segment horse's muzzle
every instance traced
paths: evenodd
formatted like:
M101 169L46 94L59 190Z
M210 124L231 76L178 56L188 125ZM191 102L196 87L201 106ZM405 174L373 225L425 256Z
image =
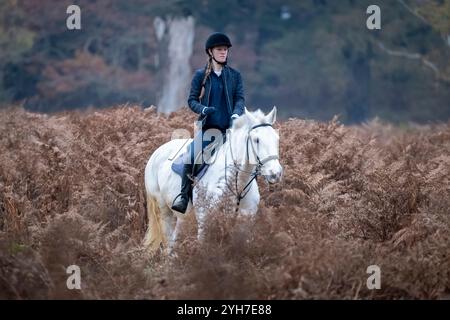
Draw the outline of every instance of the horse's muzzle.
M268 175L264 175L265 180L270 184L273 184L281 181L281 179L282 175L280 171L280 173Z

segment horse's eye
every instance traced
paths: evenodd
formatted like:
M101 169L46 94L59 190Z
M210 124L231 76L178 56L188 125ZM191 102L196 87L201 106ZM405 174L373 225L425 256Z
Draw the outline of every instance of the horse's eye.
M259 138L256 138L256 143L259 143Z

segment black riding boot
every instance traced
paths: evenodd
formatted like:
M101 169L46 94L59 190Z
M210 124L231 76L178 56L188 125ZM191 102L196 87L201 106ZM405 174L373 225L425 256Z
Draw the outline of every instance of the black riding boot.
M190 197L192 197L192 180L188 177L192 174L193 164L184 164L183 171L181 187L181 192L174 200L171 209L172 209L181 213L185 213L188 205Z

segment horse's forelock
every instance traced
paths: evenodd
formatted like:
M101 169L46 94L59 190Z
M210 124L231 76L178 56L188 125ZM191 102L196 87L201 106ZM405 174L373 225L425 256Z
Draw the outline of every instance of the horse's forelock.
M235 120L233 122L233 127L234 129L238 129L244 127L249 127L249 128L255 125L260 124L265 122L265 117L266 115L259 109L255 110L257 111L248 112L253 116L254 119L251 118L244 113L244 114ZM255 118L256 122L255 124L254 120Z
M255 110L257 111L252 112L252 114L256 119L262 123L264 120L265 122L265 114L259 109Z

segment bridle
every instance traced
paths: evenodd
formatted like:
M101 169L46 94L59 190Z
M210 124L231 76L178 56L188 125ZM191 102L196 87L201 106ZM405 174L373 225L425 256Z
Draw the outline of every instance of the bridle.
M273 127L272 124L267 123L263 123L254 126L248 131L246 144L246 148L247 160L249 160L249 152L248 143L250 140L250 144L252 148L253 154L255 155L258 162L257 167L259 169L267 162L271 160L278 160L280 156L276 155L272 155L268 156L262 160L259 157L259 156L255 150L253 142L250 138L250 132L255 129L260 127L264 127L268 126ZM231 144L230 147L231 149Z
M261 127L268 127L266 126L274 127L269 123L264 123L253 126L248 130L246 140L246 155L247 161L250 161L249 150L249 140L252 150L252 151L257 160L257 164L254 171L250 172L244 170L239 168L239 164L237 164L233 153L231 139L229 139L229 145L230 149L231 157L233 161L233 165L236 170L235 183L235 187L236 191L234 191L230 188L231 192L236 196L237 203L236 212L237 212L239 208L240 202L247 194L250 190L251 184L257 177L261 175L261 169L266 162L273 160L278 160L280 156L276 155L272 155L268 156L261 160L258 154L255 149L252 139L250 139L250 132L255 129ZM251 178L249 181L239 193L238 188L238 177L239 171L244 172L250 174ZM227 183L227 165L226 152L225 155L225 180Z

